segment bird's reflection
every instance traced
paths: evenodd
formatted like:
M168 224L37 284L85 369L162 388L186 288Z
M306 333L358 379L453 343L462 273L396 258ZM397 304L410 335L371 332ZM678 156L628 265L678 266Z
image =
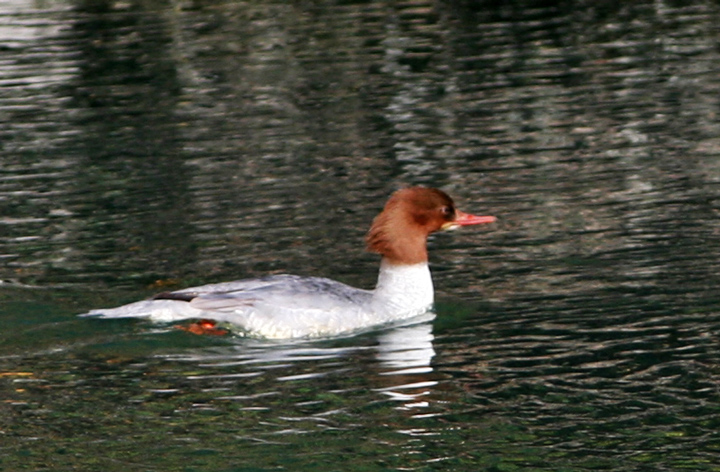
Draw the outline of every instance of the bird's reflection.
M380 367L390 369L383 372L383 375L402 375L432 372L431 362L435 354L432 342L434 338L430 321L434 318L434 314L423 323L397 327L378 336L377 358L380 362Z
M382 376L387 376L385 382L390 384L376 389L391 399L400 402L401 408L406 409L420 408L429 406L429 402L425 399L431 392L433 387L437 385L437 381L428 377L433 370L431 362L436 353L433 346L432 320L435 314L429 314L428 319L416 324L397 327L378 336L377 357Z
M432 324L435 314L430 313L393 327L389 327L374 336L370 332L356 337L337 340L274 342L252 339L239 339L237 343L228 345L159 356L170 361L190 362L202 370L188 377L189 380L202 381L211 379L232 382L242 378L261 378L276 384L302 380L317 379L320 393L324 381L339 375L365 376L370 387L387 399L400 402L399 408L413 408L429 406L425 399L437 382L430 375L433 371L431 364L434 355ZM262 388L271 388L267 383Z

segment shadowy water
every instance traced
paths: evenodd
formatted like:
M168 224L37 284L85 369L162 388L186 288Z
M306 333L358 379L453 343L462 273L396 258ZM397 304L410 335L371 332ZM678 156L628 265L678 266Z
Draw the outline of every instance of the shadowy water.
M1 470L628 470L718 470L720 445L718 243L720 164L718 6L713 2L382 2L40 1L0 0L0 445ZM364 231L391 191L409 183L445 188L466 211L498 215L496 225L435 236L429 244L438 300L437 317L338 339L284 343L229 337L197 337L170 326L135 321L79 319L77 313L136 300L160 290L280 272L329 276L357 286L372 287L378 260L361 250Z

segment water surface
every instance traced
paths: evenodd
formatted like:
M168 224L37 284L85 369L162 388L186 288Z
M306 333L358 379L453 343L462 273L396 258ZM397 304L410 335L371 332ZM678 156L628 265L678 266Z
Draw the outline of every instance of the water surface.
M720 169L718 7L713 2L513 2L324 2L316 3L7 1L0 2L0 384L0 468L11 470L627 470L718 470L720 459L718 224ZM197 337L170 326L130 320L89 320L75 317L89 309L120 304L173 288L282 272L326 276L367 288L375 282L377 258L362 251L363 233L392 190L408 184L433 185L450 192L464 211L499 216L497 224L434 236L429 245L438 301L435 317L337 339L281 343L235 337Z

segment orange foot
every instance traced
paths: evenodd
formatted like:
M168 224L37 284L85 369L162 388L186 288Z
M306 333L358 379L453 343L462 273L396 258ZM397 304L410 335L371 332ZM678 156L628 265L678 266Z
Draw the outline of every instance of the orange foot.
M227 335L230 331L220 328L216 328L217 323L215 321L207 319L202 319L187 326L179 325L174 325L175 328L195 334L200 335L213 335L218 336Z

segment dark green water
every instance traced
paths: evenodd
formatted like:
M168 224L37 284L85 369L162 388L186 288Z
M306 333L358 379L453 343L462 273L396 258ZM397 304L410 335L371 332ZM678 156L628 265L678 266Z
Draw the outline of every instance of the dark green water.
M128 470L241 471L300 470L635 471L720 470L720 263L720 47L720 10L714 2L313 2L11 1L0 1L0 328L0 470ZM429 245L438 301L436 318L337 339L282 344L232 337L194 336L169 326L129 320L90 320L75 316L90 309L122 304L171 288L285 272L332 277L357 286L372 287L378 259L362 251L362 237L391 191L407 184L433 185L450 192L464 211L499 216L495 225L434 236Z

